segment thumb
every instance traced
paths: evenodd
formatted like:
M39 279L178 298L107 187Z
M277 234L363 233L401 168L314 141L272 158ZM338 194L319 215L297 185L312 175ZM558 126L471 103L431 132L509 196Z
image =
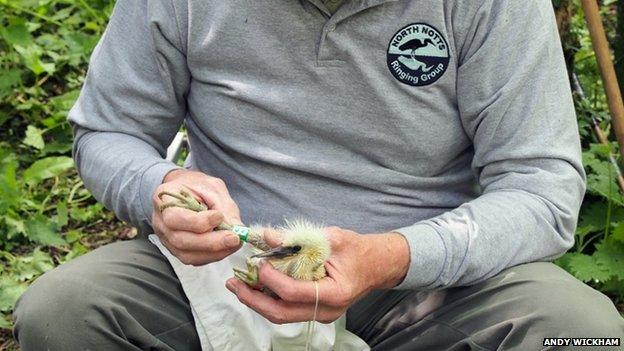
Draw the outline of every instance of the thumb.
M280 231L270 228L266 228L263 232L263 238L265 242L266 243L271 247L276 247L281 245L283 240L284 235L282 231Z

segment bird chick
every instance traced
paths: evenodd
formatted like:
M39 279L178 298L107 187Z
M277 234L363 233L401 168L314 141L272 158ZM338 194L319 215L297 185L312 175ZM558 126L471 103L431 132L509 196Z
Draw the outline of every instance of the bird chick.
M268 248L266 244L255 245L258 252L247 259L247 269L234 268L235 277L251 286L258 285L258 264L260 260L264 259L271 263L275 269L295 279L302 280L315 281L327 276L324 265L330 255L330 244L320 226L303 220L288 221L285 226L277 229L283 232L283 240L280 246L275 248ZM252 232L261 232L257 228Z

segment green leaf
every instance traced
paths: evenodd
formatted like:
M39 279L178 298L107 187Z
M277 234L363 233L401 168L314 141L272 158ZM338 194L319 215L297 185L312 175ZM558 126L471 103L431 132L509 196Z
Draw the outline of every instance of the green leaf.
M9 228L7 236L9 238L11 238L15 236L15 234L26 234L26 230L24 221L20 219L7 215L6 215L2 217Z
M14 208L19 205L21 198L19 186L16 177L16 170L18 166L18 162L13 157L9 156L0 163L0 194L3 194L0 197L0 213L4 213L10 208Z
M67 171L73 168L73 161L70 157L62 156L57 157L48 157L37 161L24 171L23 177L26 182L30 184L36 184L42 180L58 176Z
M21 70L17 69L6 69L0 68L0 99L1 99L8 95L12 93L14 87L19 86L21 82Z
M608 175L609 169L610 168L609 163L598 158L595 153L588 151L582 153L582 160L584 165L588 168L595 173Z
M87 29L95 31L100 29L98 23L91 21L85 23L85 29Z
M52 62L45 63L40 59L43 54L43 50L39 46L32 44L33 45L25 46L15 45L14 48L20 55L23 59L26 66L37 76L45 72L51 75L51 74L55 73L56 67L54 63Z
M55 229L55 225L46 217L42 215L37 215L26 220L25 224L27 237L31 240L42 245L57 246L66 244L66 242Z
M27 46L33 43L32 37L28 31L25 20L21 18L12 18L9 25L1 30L2 37L11 45Z
M10 316L6 315L0 314L0 329L12 329L13 327L13 326L10 320L9 321Z
M57 11L56 11L52 17L52 19L57 20L63 20L70 16L73 9L72 7L68 7Z
M98 39L97 36L89 35L82 32L72 32L65 35L66 42L72 55L79 57L79 58L92 52L93 49L97 43Z
M608 200L610 199L611 201L620 206L624 206L624 199L619 191L614 177L609 178L608 174L590 174L587 178L587 189L590 193L601 196Z
M605 281L609 279L611 275L608 271L599 265L593 256L591 256L579 253L567 253L567 265L570 271L575 277L584 282L597 281Z
M588 206L583 206L582 211L581 211L576 234L581 237L583 237L589 233L603 230L605 227L607 208L607 204L601 201L592 203Z
M79 95L80 91L79 89L76 89L50 99L50 102L55 109L59 111L69 111L73 106L75 102Z
M617 224L613 230L611 236L613 239L622 243L624 243L624 222L621 222Z
M76 221L87 222L93 220L97 216L101 215L104 208L102 204L98 203L85 208L77 207L73 207L70 213L70 217Z
M26 145L31 146L35 148L40 150L44 148L45 143L42 136L43 131L29 124L26 131L25 137L22 142Z
M73 243L79 240L83 235L80 231L76 230L70 230L65 233L66 242Z
M50 2L50 0L20 0L19 2L22 7L24 8L28 8L34 10L38 5L44 6ZM43 8L41 10L47 11L47 9Z
M53 141L51 142L46 144L42 152L43 155L54 154L66 154L71 151L73 144L70 142L65 142Z
M48 63L41 62L40 64L43 71L49 73L47 74L52 74L55 72L56 68L56 67L55 63L51 62L46 62Z
M83 245L78 241L76 241L72 246L71 251L66 255L62 258L61 263L64 263L80 256L89 252L89 249Z
M615 203L620 206L624 206L624 198L620 192L616 182L617 176L616 169L607 159L611 145L591 144L589 150L582 153L583 162L587 169L587 189L590 194L598 195Z
M4 275L0 277L0 311L9 311L13 309L14 305L17 300L23 293L27 289L28 285L27 284L18 282L15 278L11 276L6 276Z
M19 256L12 266L15 276L18 281L29 281L54 268L54 263L51 256L38 248L28 255Z
M620 279L624 279L624 243L617 241L608 239L596 245L596 251L594 254L597 263L606 271Z
M611 153L612 149L610 144L591 144L590 147L590 152L591 152L604 158L608 157Z

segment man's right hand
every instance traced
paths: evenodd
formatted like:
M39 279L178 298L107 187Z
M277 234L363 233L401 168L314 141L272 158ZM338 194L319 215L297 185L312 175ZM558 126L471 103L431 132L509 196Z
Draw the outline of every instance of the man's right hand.
M200 172L179 169L168 173L163 182L156 190L153 197L152 227L165 247L184 264L201 265L221 260L239 249L241 245L240 240L232 231L213 231L216 227L224 221L231 224L241 224L239 208L230 196L225 184L221 179L208 176ZM208 207L207 211L196 212L178 207L169 207L161 212L160 207L162 203L176 200L166 195L159 199L158 194L164 191L177 193L181 190L185 190Z

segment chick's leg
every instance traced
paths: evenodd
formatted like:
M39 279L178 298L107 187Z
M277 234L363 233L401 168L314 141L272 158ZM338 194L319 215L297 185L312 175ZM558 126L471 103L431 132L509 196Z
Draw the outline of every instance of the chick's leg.
M258 270L255 261L248 259L247 262L247 270L236 267L233 267L235 277L250 286L256 286L258 283Z
M174 207L178 207L188 209L197 212L203 211L207 209L203 204L198 201L185 190L180 190L179 193L174 193L166 191L163 191L158 194L158 198L162 201L164 196L168 196L178 200L177 202L163 202L160 206L160 212L167 208Z

